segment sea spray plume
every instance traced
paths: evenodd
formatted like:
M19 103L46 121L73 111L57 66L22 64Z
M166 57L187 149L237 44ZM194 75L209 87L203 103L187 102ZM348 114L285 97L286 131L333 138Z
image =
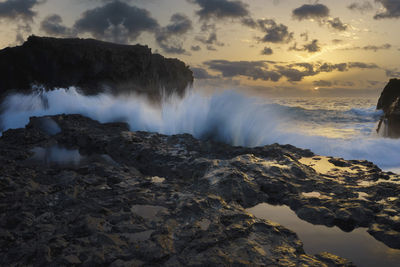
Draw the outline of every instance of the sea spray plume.
M6 98L4 104L4 111L1 118L6 129L21 127L27 124L30 116L38 116L62 114L74 114L78 113L101 122L109 122L122 121L127 122L133 131L139 130L167 134L189 133L198 138L209 138L231 144L251 147L275 143L288 144L310 149L317 154L343 157L347 159L366 159L374 162L383 168L399 165L398 152L400 145L400 140L385 139L367 134L354 136L349 139L315 136L308 133L299 131L299 126L302 122L311 120L316 123L321 117L317 114L324 114L322 118L327 122L344 121L357 121L361 123L367 122L371 127L370 133L374 133L374 123L379 119L379 113L375 113L371 110L351 109L343 112L318 110L310 110L267 103L263 100L246 96L233 91L227 91L210 95L205 95L195 91L189 92L183 99L178 96L173 96L165 99L162 103L154 104L148 98L135 94L123 96L116 96L104 93L94 96L81 95L73 86L67 90L61 89L28 95L18 94L11 95ZM43 104L47 101L48 105Z

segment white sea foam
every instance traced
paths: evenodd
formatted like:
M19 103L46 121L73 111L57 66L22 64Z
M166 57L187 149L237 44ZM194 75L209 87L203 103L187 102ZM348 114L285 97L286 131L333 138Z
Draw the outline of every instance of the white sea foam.
M217 140L236 145L249 146L256 146L274 143L290 144L303 148L307 148L318 154L342 157L346 159L366 159L374 162L382 168L394 168L400 166L400 140L380 138L374 132L374 126L379 117L380 113L370 108L364 109L351 109L342 111L326 110L309 110L302 108L273 104L232 91L227 91L206 96L200 93L190 92L182 100L178 97L172 97L166 100L160 105L151 104L146 98L136 95L122 96L118 97L105 94L94 96L84 96L72 87L67 90L61 89L28 95L16 94L7 97L3 104L3 113L1 118L3 129L24 127L28 122L30 116L54 115L63 113L68 114L81 114L102 122L123 121L129 123L131 130L139 130L155 132L166 134L189 133L198 138L213 138ZM362 128L358 131L353 131L352 137L340 138L335 138L299 130L303 124L312 123L318 126L318 120L333 123L333 127L339 123L344 127Z

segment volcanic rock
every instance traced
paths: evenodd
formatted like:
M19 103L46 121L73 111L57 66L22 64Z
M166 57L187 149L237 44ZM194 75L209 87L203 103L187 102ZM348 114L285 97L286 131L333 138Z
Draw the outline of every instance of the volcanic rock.
M193 75L190 69L182 62L177 59L165 58L158 54L152 54L151 49L146 46L136 45L123 45L104 42L91 39L64 39L44 37L30 36L26 42L21 46L10 48L6 48L0 51L0 96L12 90L23 92L30 92L32 85L42 86L50 90L56 87L67 88L71 86L77 86L86 94L94 94L105 91L117 94L125 92L133 92L144 93L153 98L159 98L161 93L169 94L176 93L182 95L193 82Z
M111 123L103 124L79 115L59 115L43 117L33 117L25 128L5 131L0 139L0 266L27 265L59 265L161 266L261 266L353 266L349 261L328 253L306 255L297 234L276 223L255 217L244 210L261 203L288 205L303 219L316 224L336 225L348 231L357 227L369 227L369 233L392 248L400 248L398 240L400 211L400 176L393 174L385 173L368 161L349 161L329 157L315 156L312 152L287 145L272 145L252 148L238 147L206 140L198 140L187 134L169 136L145 132L131 132L126 123ZM329 164L330 169L318 170L318 163Z
M377 104L377 110L383 110L384 114L381 119L378 127L377 131L388 137L399 138L400 136L400 79L391 79L385 87L382 92Z

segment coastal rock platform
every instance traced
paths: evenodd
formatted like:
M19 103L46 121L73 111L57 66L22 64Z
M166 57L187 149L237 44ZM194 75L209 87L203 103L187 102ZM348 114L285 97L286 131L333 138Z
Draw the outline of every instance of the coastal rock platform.
M315 255L306 254L296 233L274 222L257 218L244 210L260 203L287 205L302 219L312 223L330 226L335 225L346 231L359 227L368 227L370 234L392 248L400 248L400 177L393 173L385 173L371 162L318 156L309 151L286 145L275 144L256 148L236 147L208 140L198 140L187 134L169 136L145 132L131 132L126 123L111 123L103 124L80 115L59 115L44 117L33 117L25 128L5 131L0 140L0 265L75 265L90 266L99 265L122 266L241 266L245 265L280 266L354 266L351 262L327 252Z

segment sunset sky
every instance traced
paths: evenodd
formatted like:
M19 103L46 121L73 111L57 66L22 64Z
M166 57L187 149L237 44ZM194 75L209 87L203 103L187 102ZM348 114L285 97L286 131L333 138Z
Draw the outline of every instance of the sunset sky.
M147 44L152 50L168 57L176 57L189 64L195 74L197 86L203 88L235 88L263 94L299 96L339 96L344 95L377 96L389 78L400 76L400 0L334 0L326 1L276 0L134 0L128 1L94 0L0 0L0 48L19 45L30 35L62 37L91 37L113 42L133 44Z

